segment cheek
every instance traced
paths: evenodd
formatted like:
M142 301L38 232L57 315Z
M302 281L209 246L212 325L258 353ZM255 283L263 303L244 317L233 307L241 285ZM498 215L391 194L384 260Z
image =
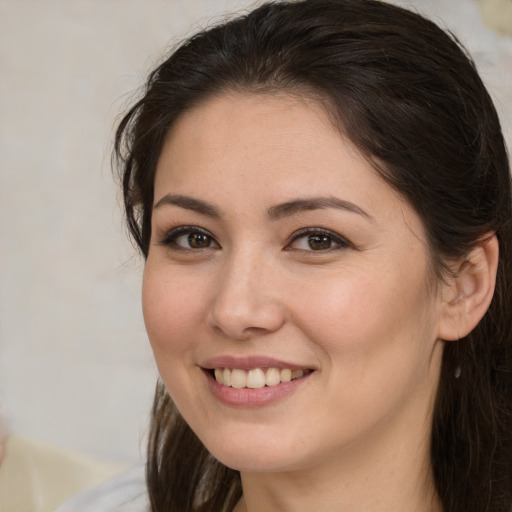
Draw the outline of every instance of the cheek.
M159 271L147 264L144 274L142 293L142 303L144 319L149 339L159 367L162 359L173 359L177 355L190 348L190 344L197 330L203 307L198 288L186 280L179 278L179 273L175 272L170 276L164 271Z
M411 396L428 396L437 378L437 373L432 371L433 367L432 351L435 345L435 316L430 295L421 279L381 281L374 280L367 274L344 280L343 286L324 284L322 294L313 288L306 293L297 313L302 330L321 352L322 366L329 381L325 386L325 399L329 406L325 408L334 430L343 424L356 435L358 429L385 418L411 400Z
M387 268L382 268L374 275L368 272L354 272L337 279L331 278L307 284L301 291L294 294L297 307L296 318L310 339L323 346L326 356L332 358L343 356L345 363L352 361L361 363L361 367L371 365L372 361L388 361L392 353L396 358L395 364L400 364L400 354L406 358L415 354L428 351L428 341L435 341L435 316L433 312L433 301L425 283L423 272L400 272L400 268L392 272L386 272Z

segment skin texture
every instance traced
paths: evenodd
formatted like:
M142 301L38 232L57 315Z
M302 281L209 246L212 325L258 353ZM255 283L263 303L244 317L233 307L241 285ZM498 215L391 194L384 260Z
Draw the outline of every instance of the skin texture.
M170 131L157 166L152 238L144 276L143 304L146 326L161 376L181 413L211 453L223 463L241 471L244 497L237 510L435 511L440 509L432 489L429 456L431 411L437 387L443 347L441 333L454 328L454 318L447 315L447 304L458 292L441 283L432 282L422 222L401 196L383 181L350 142L332 127L319 104L291 96L231 94L214 98L186 113ZM212 394L203 368L212 357L270 357L298 367L314 370L293 392L263 407L225 405ZM325 205L311 209L280 208L277 216L275 206L292 201L319 197L340 199L350 203L349 209ZM168 193L205 202L216 212L192 210L190 204L161 201ZM322 241L331 247L312 250L305 228L333 232ZM188 235L198 229L204 248L190 248ZM173 238L169 233L180 226L195 226Z

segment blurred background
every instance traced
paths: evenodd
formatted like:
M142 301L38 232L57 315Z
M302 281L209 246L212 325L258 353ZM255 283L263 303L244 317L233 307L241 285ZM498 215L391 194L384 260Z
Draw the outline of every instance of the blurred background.
M123 223L118 190L110 168L110 156L115 120L132 103L148 72L161 60L169 47L229 11L243 12L253 1L231 0L0 0L0 408L7 430L100 457L130 463L142 458L156 373L142 319L139 295L143 261L129 242ZM512 0L471 0L412 0L395 2L427 15L444 27L452 30L471 51L497 105L510 149L512 141Z

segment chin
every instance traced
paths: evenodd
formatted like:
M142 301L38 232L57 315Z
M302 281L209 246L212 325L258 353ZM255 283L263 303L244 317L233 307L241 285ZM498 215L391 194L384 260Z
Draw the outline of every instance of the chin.
M217 437L211 442L206 441L205 446L216 459L229 468L242 472L279 472L299 469L305 462L308 455L297 450L297 444L287 443L282 436L270 436L266 439L261 437L257 440L249 434L240 439L228 434L223 441Z
M243 473L276 473L296 470L300 468L300 464L290 460L290 453L283 457L276 456L275 454L257 454L249 452L243 453L221 453L217 458L221 463L230 468Z

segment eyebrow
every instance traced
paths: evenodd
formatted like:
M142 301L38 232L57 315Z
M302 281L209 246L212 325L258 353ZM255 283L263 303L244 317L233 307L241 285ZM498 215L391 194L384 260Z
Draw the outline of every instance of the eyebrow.
M315 197L292 200L272 207L268 209L268 215L272 220L276 220L307 211L330 208L340 209L363 216L370 221L373 218L365 211L354 203L331 196L327 197Z
M271 220L278 220L282 218L292 216L307 211L330 208L340 209L363 216L369 220L373 220L371 216L365 211L354 203L331 196L327 197L316 197L296 199L270 207L266 212ZM160 199L152 208L157 209L167 205L174 205L213 218L220 218L221 214L218 208L207 202L187 196L179 195L167 194Z
M187 196L167 194L160 199L153 207L154 210L160 208L165 205L174 205L185 209L190 210L209 217L217 218L221 217L219 210L214 206L204 201Z

